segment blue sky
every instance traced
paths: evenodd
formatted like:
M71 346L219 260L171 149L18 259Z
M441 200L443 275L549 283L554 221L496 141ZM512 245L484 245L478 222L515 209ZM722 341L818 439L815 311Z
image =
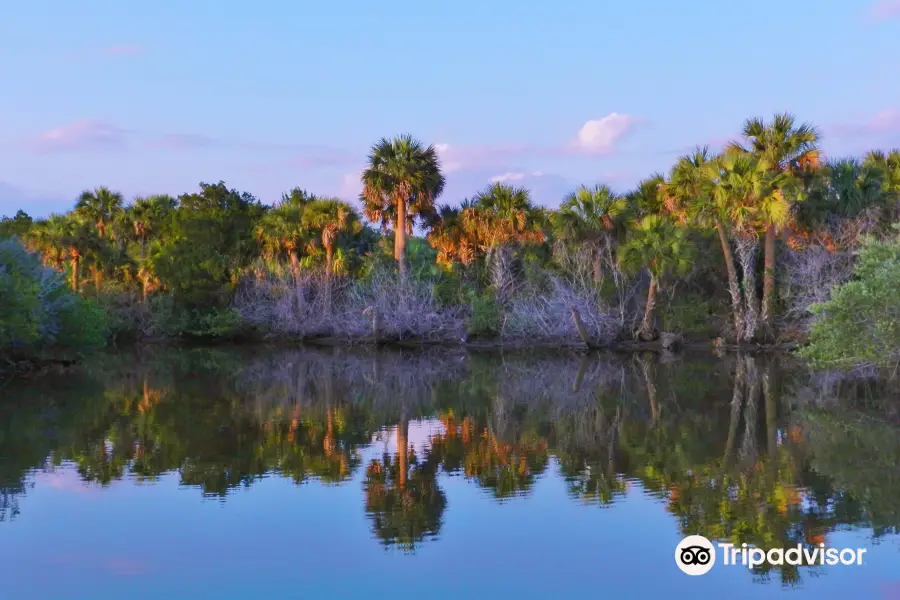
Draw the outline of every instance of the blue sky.
M900 0L867 1L821 0L814 4L764 0L754 2L561 0L544 2L458 0L452 3L257 0L157 0L153 2L6 0L0 34L0 215L23 207L39 215L68 208L81 189L103 185L134 195L194 191L199 181L222 181L271 202L292 186L354 199L367 150L380 137L406 132L439 147L449 180L443 202L455 203L497 178L531 188L536 201L551 206L576 185L604 182L623 190L651 172L666 169L678 155L696 144L718 145L736 132L745 117L788 111L821 127L826 153L837 155L900 144Z

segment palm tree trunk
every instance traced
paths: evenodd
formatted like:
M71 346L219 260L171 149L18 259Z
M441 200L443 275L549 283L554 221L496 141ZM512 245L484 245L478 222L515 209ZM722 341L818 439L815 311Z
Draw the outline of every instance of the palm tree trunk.
M727 272L729 284L729 290L731 297L736 339L740 340L743 334L744 324L744 316L741 296L737 272L735 265L734 256L725 229L724 225L721 220L716 218L716 227L721 244Z
M404 415L397 427L396 431L397 441L398 465L399 476L398 481L399 488L404 488L407 480L408 442L408 422Z
M764 330L763 335L767 338L771 338L773 334L772 323L774 308L775 276L776 250L776 234L774 226L770 224L766 229L764 247L764 272L761 320Z
M146 240L144 235L140 236L140 258L141 262L143 262L145 258L145 244Z
M745 320L742 341L749 342L755 338L759 317L759 304L756 287L756 260L758 243L755 238L743 238L738 240L738 254L741 265L743 277L743 289L745 301Z
M731 405L728 435L722 465L723 472L727 471L734 449L744 398L745 372L745 357L739 354L736 361L736 365L732 400Z
M646 358L641 356L637 358L640 365L648 396L649 406L650 404L652 422L656 424L659 418L659 409L657 391L650 374L650 368Z
M299 259L296 250L292 249L289 253L291 268L292 275L294 279L295 285L299 279L300 269Z
M334 248L332 244L325 245L326 257L326 280L330 282L333 272L333 264Z
M650 277L650 281L644 315L642 321L638 336L640 340L647 341L652 340L653 336L653 324L652 320L655 303L655 299L657 288L656 276L651 273Z
M602 282L603 278L601 258L600 249L595 249L593 253L592 264L593 276L594 282L598 284Z
M96 294L100 292L102 276L102 271L95 265L91 265L89 271L90 269L92 279L94 284L94 290Z
M100 238L104 238L105 236L105 223L101 220L99 220L96 225L98 232L98 234Z
M79 277L80 257L76 255L71 258L71 265L72 269L71 282L73 292L78 293L79 289Z
M762 385L765 404L765 411L767 434L767 446L770 459L774 459L777 448L778 433L777 429L778 391L778 380L777 363L773 360L767 360L764 366L764 370L762 376Z
M407 273L406 254L406 202L404 197L397 200L397 216L395 230L395 258L398 262L399 270L402 278L405 278Z

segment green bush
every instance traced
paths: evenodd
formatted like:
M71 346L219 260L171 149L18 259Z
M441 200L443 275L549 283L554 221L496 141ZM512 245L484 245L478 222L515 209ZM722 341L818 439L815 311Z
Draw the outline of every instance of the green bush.
M493 294L489 291L478 295L474 295L471 301L472 313L467 325L467 331L470 336L487 338L497 336L500 332L502 321L502 311Z
M860 253L853 280L835 289L830 301L811 306L812 312L818 316L811 329L809 345L801 351L802 355L821 366L830 365L885 364L897 360L900 352L900 237L887 241L866 240Z
M107 327L103 311L91 300L78 296L71 292L61 274L51 268L43 266L37 256L26 251L17 240L0 241L0 356L8 358L39 358L47 352L59 349L85 350L102 346L107 338Z

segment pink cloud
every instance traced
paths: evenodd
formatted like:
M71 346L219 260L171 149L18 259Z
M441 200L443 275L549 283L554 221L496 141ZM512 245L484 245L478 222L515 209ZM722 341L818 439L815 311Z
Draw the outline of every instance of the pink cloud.
M113 124L91 119L84 119L42 132L29 141L29 145L33 151L43 154L68 151L77 151L108 148L120 146L124 143L125 135L125 130Z
M879 21L887 20L900 17L900 0L883 0L873 4L869 8L869 14L872 19Z
M834 124L826 128L826 132L836 137L857 137L882 135L900 132L900 109L890 108L881 111L867 121L859 123L840 123Z

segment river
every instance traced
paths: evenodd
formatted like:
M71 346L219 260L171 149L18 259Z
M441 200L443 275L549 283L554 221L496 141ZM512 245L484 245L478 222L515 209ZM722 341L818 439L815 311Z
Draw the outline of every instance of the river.
M91 360L78 372L7 384L0 392L0 598L11 600L420 597L435 598L622 598L683 597L900 598L900 405L893 382L809 372L785 356L633 355L324 349L288 350L264 347L124 350ZM725 565L723 553L705 576L686 576L675 562L676 545L687 535L763 549L865 548L862 565Z

